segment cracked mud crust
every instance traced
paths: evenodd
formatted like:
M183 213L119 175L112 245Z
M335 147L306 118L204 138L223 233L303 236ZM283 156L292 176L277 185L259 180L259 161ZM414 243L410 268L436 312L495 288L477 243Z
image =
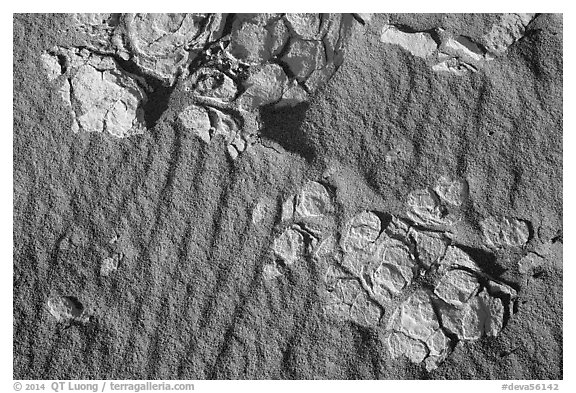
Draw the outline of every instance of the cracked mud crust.
M14 379L563 379L562 76L563 16L546 14L14 14Z

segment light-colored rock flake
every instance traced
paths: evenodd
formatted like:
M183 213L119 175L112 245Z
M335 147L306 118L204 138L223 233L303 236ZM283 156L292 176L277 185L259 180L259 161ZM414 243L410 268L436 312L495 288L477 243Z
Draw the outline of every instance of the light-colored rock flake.
M317 182L311 181L306 183L300 192L296 197L295 213L298 219L302 219L319 217L327 215L333 212L333 204L328 190L321 184Z
M65 60L67 67L64 78L60 80L61 85L59 91L66 105L70 107L70 111L73 119L72 129L75 133L81 130L88 132L107 132L114 136L121 138L143 133L145 129L144 113L143 106L147 100L147 95L134 76L122 70L113 58L92 54L86 50L56 48L47 54L55 59L59 57Z
M320 28L320 14L304 13L289 13L285 15L285 18L288 22L290 26L297 35L306 40L311 40L318 39L318 36Z
M179 113L178 118L184 128L192 132L200 138L203 142L210 143L210 133L211 125L208 113L205 108L195 105L186 106L183 111Z
M274 240L272 248L275 254L283 260L288 265L292 264L298 260L304 254L305 246L303 235L293 226L288 228L287 228Z
M288 52L282 57L282 61L285 62L297 80L303 81L310 76L314 70L318 70L324 68L326 65L326 60L324 47L321 41L307 41L296 39L290 41Z
M69 324L76 322L79 323L88 323L89 317L86 313L83 306L75 298L66 296L52 296L47 303L47 308L50 314L59 322Z
M529 241L529 229L528 225L525 221L509 217L490 217L480 222L481 228L487 245L491 247L522 247Z
M393 332L388 335L386 341L387 347L393 359L394 358L398 358L405 355L412 363L420 363L428 356L428 350L423 342L406 335L400 332Z
M341 242L342 248L345 252L351 252L357 250L362 250L375 241L379 235L381 230L381 222L377 215L368 211L364 211L353 217L345 226L345 227Z
M424 32L410 33L403 32L393 25L385 25L380 36L380 41L387 44L397 45L408 51L413 55L422 58L426 58L434 54L437 49L437 44L429 34Z
M498 334L502 327L503 322L504 310L502 303L499 299L490 297L485 290L477 296L472 297L469 301L460 308L449 306L441 308L441 312L442 324L444 328L456 335L462 340L476 340L486 335L493 336Z
M428 269L439 262L445 255L449 240L445 235L441 233L420 231L412 228L410 230L410 236L415 240L418 257L418 261L424 268Z
M378 324L382 316L382 312L379 306L372 300L367 295L358 281L354 279L338 278L337 275L342 275L336 270L331 270L331 280L335 281L334 288L328 293L329 299L328 303L324 308L327 314L351 321L359 325L367 327L373 327Z
M376 326L379 322L382 314L379 306L364 293L366 292L361 292L357 297L351 307L350 316L352 320L359 325L367 327L372 327Z
M456 268L465 268L475 272L479 272L480 268L468 254L461 249L455 246L449 246L447 249L443 259L441 261L441 270L445 271Z
M493 25L491 29L482 39L486 48L491 52L497 55L503 55L510 46L524 35L526 27L534 17L535 14L501 14L498 22Z
M246 89L240 98L240 106L247 110L253 110L265 105L271 104L280 100L285 89L288 83L288 78L280 66L276 64L267 64L254 74L249 77L245 84Z
M425 366L428 371L431 371L437 368L442 361L446 359L450 351L450 340L441 329L437 329L429 338L426 342L426 345L429 351L429 355L425 361Z
M434 190L441 200L451 205L456 206L461 206L467 198L468 190L468 186L466 181L459 179L453 180L443 176L444 177L439 178L435 185Z
M289 35L288 30L283 20L279 19L274 21L270 20L266 21L252 18L253 19L236 18L233 25L230 45L228 49L231 55L245 63L253 65L263 64L268 61L280 51L287 42Z
M446 302L457 307L462 307L476 292L480 285L477 279L471 274L462 270L451 270L444 275L436 287L434 291L437 296Z
M386 264L382 264L372 273L373 291L380 296L387 299L387 292L394 294L399 294L406 287L408 283L404 277L395 267Z
M445 225L450 223L446 216L447 213L444 206L441 203L438 197L434 192L427 188L411 192L408 196L407 200L408 210L407 215L413 220L419 223L427 225Z
M412 338L426 342L440 327L435 313L432 307L428 293L422 290L416 292L407 300L398 307L391 319L391 325L389 325L392 329L403 333Z

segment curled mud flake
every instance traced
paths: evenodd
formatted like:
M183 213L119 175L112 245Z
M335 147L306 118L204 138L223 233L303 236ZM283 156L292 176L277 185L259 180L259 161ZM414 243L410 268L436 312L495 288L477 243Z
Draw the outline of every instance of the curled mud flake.
M67 65L66 75L68 80L61 80L63 84L59 91L66 105L70 107L71 112L74 122L72 128L76 133L79 129L89 132L107 132L117 137L126 137L131 135L143 133L145 129L143 105L147 100L146 94L140 86L134 76L123 71L111 57L90 54L87 50L65 49L57 48L55 55L64 58Z
M437 44L431 36L430 34L423 32L409 33L403 32L393 25L385 25L380 36L380 41L387 44L397 45L410 52L414 56L422 58L426 58L434 54L437 49Z
M320 25L321 20L319 14L306 13L289 13L284 16L288 23L292 29L297 35L303 39L308 40L313 40L319 38Z
M486 317L484 325L484 331L486 335L494 337L498 335L503 328L504 314L504 307L501 299L490 296L486 291L482 291L479 295L480 300L484 307L487 312L488 317Z
M313 255L318 258L322 258L330 255L336 252L337 247L337 243L336 239L334 235L330 235L323 239L322 239L313 251Z
M389 322L389 328L403 333L410 337L424 342L441 327L439 323L430 301L430 297L427 291L419 290L409 297L405 302L400 305Z
M274 103L280 100L285 89L288 83L288 78L280 66L276 64L267 64L254 74L249 77L245 84L246 89L239 100L239 105L246 110L254 110L266 105Z
M393 358L398 358L405 355L412 363L421 363L428 355L428 350L425 344L421 341L408 336L401 332L391 332L386 339L386 343L388 350Z
M342 258L342 266L352 273L357 277L361 277L364 271L370 263L365 253L358 253L350 252L344 254Z
M469 255L459 248L455 246L449 246L447 249L443 259L441 260L440 265L440 271L446 271L451 269L464 268L468 269L475 272L480 272L481 270L479 266L472 259Z
M54 296L49 299L47 303L47 308L50 313L57 321L68 325L75 322L80 323L86 323L89 321L89 317L85 312L83 305L74 297L68 296Z
M364 211L349 220L345 227L341 242L342 249L346 252L352 252L358 250L364 250L369 244L374 242L378 237L381 231L381 220L373 213L368 211Z
M455 38L451 37L444 41L440 47L441 52L464 60L473 64L476 62L480 62L484 60L484 52L479 46L468 38L463 36L459 36Z
M208 113L205 108L195 105L189 105L178 116L179 121L184 127L184 128L192 132L206 143L210 143L210 135L211 125Z
M288 265L292 264L302 257L305 249L305 244L303 235L294 227L287 228L274 240L272 248L275 254L280 258Z
M317 182L311 181L306 183L296 198L295 212L297 219L302 219L320 217L328 215L332 213L334 209L330 195L327 189L321 184Z
M452 180L444 176L439 178L435 185L434 190L441 200L446 203L455 206L461 206L467 198L468 194L468 185L466 181L458 179Z
M282 61L286 64L296 79L301 82L306 80L314 70L320 70L326 66L326 60L324 47L321 41L307 41L296 39L290 41L288 52L282 57Z
M366 327L374 327L378 324L380 320L382 315L380 307L376 304L362 291L357 297L351 307L350 312L350 317L352 321L359 325Z
M502 14L498 22L494 24L489 32L481 38L486 48L495 55L501 55L505 53L510 46L524 35L526 27L534 17L536 14Z
M528 225L525 221L509 217L490 217L480 222L481 228L487 245L491 247L522 247L529 241L529 229Z
M411 228L409 232L410 235L414 240L416 244L416 251L418 256L417 261L426 269L428 269L439 262L444 256L449 243L449 239L445 235L441 233L420 231L413 228Z
M377 262L376 266L380 263L386 263L396 268L405 278L408 283L413 279L413 274L417 267L413 256L407 244L402 240L389 237L387 233L383 232L370 249L371 254L373 258Z
M479 295L471 298L463 307L459 308L447 305L440 308L442 323L443 327L452 333L457 335L460 340L476 340L486 335L495 336L502 329L504 312L501 300L496 298L491 298L486 291L482 291Z
M414 275L414 271L416 267L415 262L407 246L397 241L396 245L391 245L385 248L380 260L384 263L394 267L403 277L407 284L411 283Z
M442 361L444 361L450 352L450 340L444 333L440 328L434 334L430 336L426 343L429 350L429 355L425 361L425 366L428 371L431 371L437 368Z
M388 293L396 294L400 294L405 287L409 284L401 273L393 266L386 264L381 264L372 274L372 289L374 293L385 299L389 297Z
M91 66L86 65L79 68L71 80L73 96L80 106L80 114L77 110L79 126L86 132L101 132L106 131L117 137L125 137L136 134L144 133L144 116L141 105L146 99L146 95L134 81L117 70L100 72Z
M329 264L324 277L324 281L327 288L331 291L335 289L340 279L345 278L352 278L348 274L344 272L341 268L334 264Z
M434 192L427 188L414 191L409 194L407 201L409 218L419 223L426 225L448 225L453 222L447 217L447 211L444 205L442 205L438 197Z
M480 285L477 279L471 274L462 270L451 270L444 275L434 290L434 293L440 298L446 302L456 307L463 307L466 302L473 296L478 289Z
M506 284L497 282L493 280L488 280L486 285L486 289L489 295L495 298L499 298L505 306L507 312L511 316L514 312L514 304L518 296L518 292Z
M330 292L330 297L332 302L346 304L351 307L358 296L364 296L364 291L362 287L359 282L355 279L349 279L337 278L334 290Z
M231 143L237 136L240 132L240 128L238 124L235 119L231 116L221 111L211 107L207 107L213 131L213 137L218 136L222 137L226 143Z

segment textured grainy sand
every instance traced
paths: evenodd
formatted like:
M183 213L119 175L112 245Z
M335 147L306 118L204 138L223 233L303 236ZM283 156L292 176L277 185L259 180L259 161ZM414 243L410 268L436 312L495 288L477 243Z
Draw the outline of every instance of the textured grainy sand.
M54 46L82 46L81 39L71 32L67 15L14 15L14 379L562 379L562 205L562 16L538 14L505 53L477 72L448 77L432 72L426 63L400 47L379 41L384 24L401 26L408 31L427 31L438 28L479 41L497 18L493 15L377 15L363 24L354 20L341 65L330 80L305 102L292 107L261 109L262 140L232 160L223 143L205 143L175 121L187 98L182 90L159 90L146 112L148 129L142 134L120 139L105 133L72 132L70 113L43 73L40 55ZM432 186L440 176L466 179L470 195L461 209L461 222L451 236L489 274L519 291L513 314L497 336L459 343L437 369L430 371L402 356L393 359L385 344L385 324L372 328L325 315L325 265L311 258L302 258L271 280L264 277L272 258L271 246L279 233L280 206L308 181L323 181L336 201L339 225L363 209L405 218L407 196L414 190ZM517 217L529 223L529 241L521 247L487 248L479 223L491 216ZM56 296L70 296L90 319L84 322L62 323L49 312L48 301ZM518 261L548 245L537 267L522 273ZM103 259L122 254L116 271L107 276L100 274ZM263 200L271 207L257 226L253 221L253 208Z

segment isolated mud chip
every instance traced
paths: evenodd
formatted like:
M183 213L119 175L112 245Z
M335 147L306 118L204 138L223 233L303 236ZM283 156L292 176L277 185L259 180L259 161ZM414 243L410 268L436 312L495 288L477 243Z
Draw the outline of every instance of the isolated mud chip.
M434 190L441 200L448 204L456 206L461 206L467 198L468 194L468 186L466 181L458 179L452 180L446 177L441 177L436 183Z
M54 296L49 299L47 303L47 307L50 314L59 322L70 325L75 322L80 323L87 323L89 320L89 316L85 313L83 305L74 297L64 296Z

